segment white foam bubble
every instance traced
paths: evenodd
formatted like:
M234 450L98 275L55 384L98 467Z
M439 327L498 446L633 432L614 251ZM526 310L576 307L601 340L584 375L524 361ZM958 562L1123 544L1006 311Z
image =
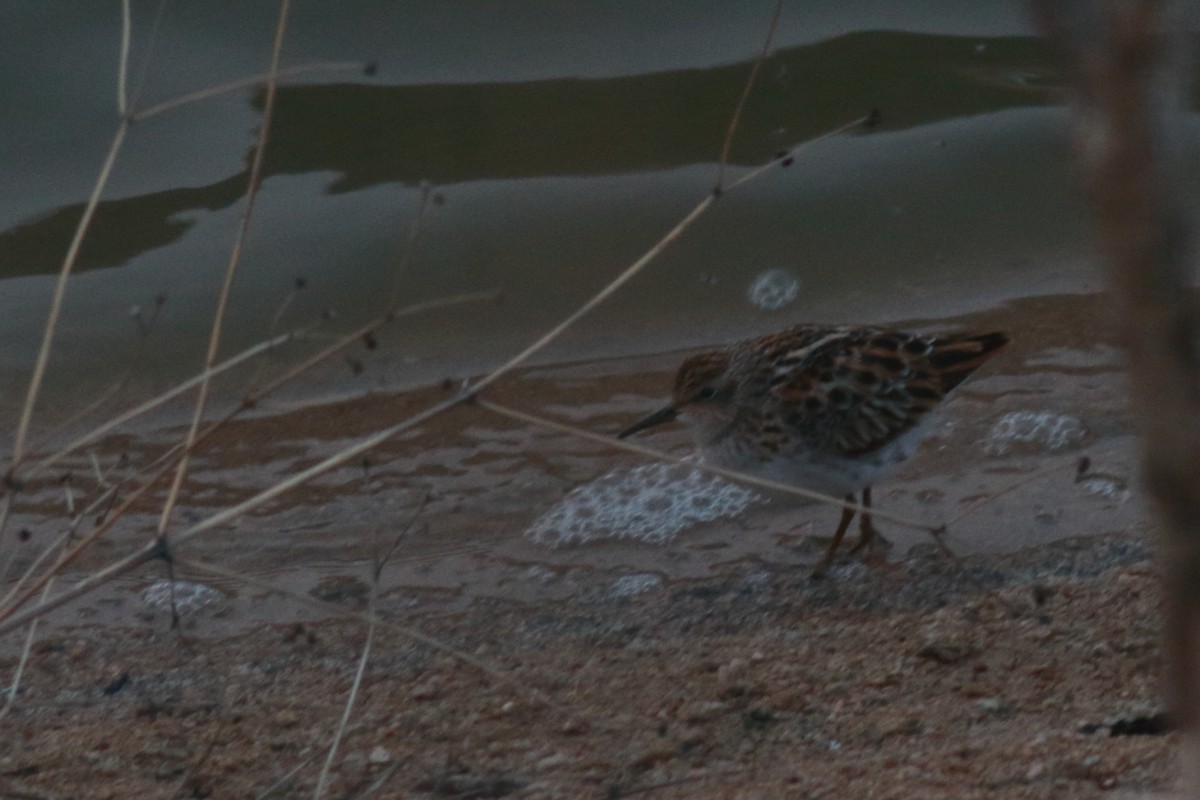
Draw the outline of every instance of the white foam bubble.
M1122 504L1126 502L1132 497L1132 493L1122 479L1105 475L1092 475L1079 479L1079 483L1088 493Z
M646 573L627 575L617 579L609 588L608 596L612 599L619 599L634 596L658 587L662 585L662 578L658 575Z
M1057 451L1077 444L1085 438L1087 431L1081 420L1071 416L1055 414L1051 412L1016 411L1007 413L994 424L984 445L985 452L994 455L1005 455L1018 446L1036 450Z
M657 544L668 542L681 530L691 525L734 516L762 497L753 491L688 465L653 463L632 468L615 470L572 490L559 504L536 520L526 533L535 542L556 546L601 540L626 538Z
M185 581L158 580L143 591L142 600L146 605L157 611L170 612L173 598L176 611L181 615L191 614L223 600L224 596L218 591L204 584Z
M765 310L775 310L790 304L797 297L800 286L800 280L789 271L782 269L771 269L757 275L750 284L747 290L748 299L754 305Z

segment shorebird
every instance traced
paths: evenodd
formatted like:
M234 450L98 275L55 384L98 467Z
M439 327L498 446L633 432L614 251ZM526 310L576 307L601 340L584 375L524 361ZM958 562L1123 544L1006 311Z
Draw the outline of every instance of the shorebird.
M871 485L914 452L925 431L927 416L970 374L1001 351L1010 340L1005 333L926 335L874 327L799 325L783 331L688 357L678 370L670 403L621 432L621 438L678 418L688 426L705 463L854 501L859 492L863 509L871 508ZM820 575L832 561L853 518L855 509L846 508L816 574ZM860 538L850 552L857 552L879 538L868 510L860 518Z

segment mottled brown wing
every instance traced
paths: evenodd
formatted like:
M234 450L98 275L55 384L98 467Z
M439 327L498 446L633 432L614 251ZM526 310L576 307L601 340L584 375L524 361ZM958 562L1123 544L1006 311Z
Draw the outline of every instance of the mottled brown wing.
M879 329L831 328L796 340L796 347L788 353L777 353L770 390L777 402L775 415L809 448L845 456L863 455L884 446L912 428L970 373L1000 350L1008 340L1003 334L937 338Z

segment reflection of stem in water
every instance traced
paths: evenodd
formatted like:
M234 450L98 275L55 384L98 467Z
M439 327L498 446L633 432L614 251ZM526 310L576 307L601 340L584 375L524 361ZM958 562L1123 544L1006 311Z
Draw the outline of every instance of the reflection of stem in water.
M307 287L307 281L301 277L294 281L292 290L287 294L273 315L267 329L267 340L274 340L280 322L287 311L294 303L299 294ZM266 366L267 359L257 361L254 373L246 384L252 388L257 385ZM275 349L271 349L267 355L269 356Z
M720 193L724 187L724 177L733 140L744 108L770 47L780 16L784 0L777 0L770 23L759 53L754 63L729 123L726 135L722 145L715 185L715 192Z
M387 308L388 312L395 309L400 305L400 295L403 277L414 256L419 235L422 231L426 213L432 196L435 204L439 204L440 194L433 194L433 188L428 182L423 182L420 187L421 193L418 209L411 223L394 272Z
M137 326L139 335L135 347L120 377L104 390L93 400L63 421L55 425L53 429L43 434L39 441L31 445L29 449L34 452L44 449L47 443L75 427L82 420L96 412L126 388L136 373L140 362L146 351L155 325L165 302L165 297L161 295L155 298L153 310L148 319L143 317L141 307L134 307L131 314ZM26 479L30 478L30 473L23 473L22 477ZM41 464L34 472L45 467ZM93 435L91 440L98 438Z

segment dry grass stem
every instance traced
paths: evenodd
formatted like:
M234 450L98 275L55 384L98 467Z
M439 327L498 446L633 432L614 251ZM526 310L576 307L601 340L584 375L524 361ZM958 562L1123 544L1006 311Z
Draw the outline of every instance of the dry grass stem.
M320 611L332 617L354 620L366 625L375 625L379 630L401 636L446 654L476 669L498 683L510 689L519 696L569 719L574 716L574 712L551 699L538 690L519 682L503 671L464 651L408 626L392 622L372 612L362 612L318 600L306 594L255 576L231 570L206 562L184 558L175 558L174 563L179 569L205 574L267 590L291 599L309 608ZM593 727L627 734L625 729L610 726L606 721L594 721Z
M89 518L102 507L111 504L115 498L120 487L119 484L106 487L102 493L84 507L82 511L75 515L65 530L61 533L33 559L21 576L0 601L0 618L4 609L9 609L13 599L51 553L62 550L70 539L77 535L78 529L84 520ZM60 553L60 561L43 574L38 584L40 586L62 568L64 555Z
M118 67L117 98L118 116L122 118L126 117L128 109L127 90L128 68L131 34L131 0L121 0L121 7L122 24Z
M557 339L568 329L614 294L638 274L686 231L715 201L715 195L709 194L687 215L650 249L581 306L531 344L470 387L472 392L478 392L506 375Z
M300 336L297 332L289 332L256 344L220 363L212 366L166 391L114 417L68 443L58 450L35 463L28 473L20 475L22 479L27 479L45 471L65 457L131 421L165 404L191 389L234 367L262 353L282 345Z
M568 329L614 294L637 275L704 214L718 197L713 193L708 195L676 225L645 253L619 274L608 284L563 320L517 354L470 387L471 392L478 392L500 379L542 350L558 338ZM756 178L804 147L861 126L870 118L864 116L792 148L787 153L752 170L735 181L723 192L724 195Z
M386 551L376 554L373 573L373 584L378 585L381 580L383 570L391 560L399 547L400 543L407 537L424 511L429 499L429 493L423 493L420 502L414 510L405 526L396 533Z
M400 256L393 274L393 282L388 308L395 308L399 305L402 280L415 253L416 246L429 205L434 188L429 184L421 184L421 196L417 212L412 219Z
M402 432L410 429L462 402L463 395L454 395L368 437L332 455L308 468L245 500L190 526L171 538L176 545L184 543L195 536L229 522L324 473L364 454Z
M797 153L820 142L836 137L854 130L868 126L872 123L872 115L867 114L816 136L790 148L771 160L750 170L735 180L722 191L726 194L759 177L765 172L795 157Z
M362 612L319 600L300 592L259 577L224 568L208 562L185 558L175 558L175 564L180 569L209 575L266 590L288 598L308 607L333 617L357 621L365 625L375 625L380 629L396 634L452 656L495 679L504 679L504 674L492 666L472 655L445 643L414 628L389 621L372 612Z
M331 744L314 792L314 799L319 800L323 797L328 784L329 775L341 742L348 725L359 691L368 661L375 633L379 594L383 569L401 542L411 530L422 513L428 500L428 495L424 495L420 503L405 526L394 536L388 550L382 554L377 553L373 565L371 590L367 612L369 616L367 634L352 685L338 726ZM378 536L375 543L378 549Z
M256 800L266 800L278 790L286 786L303 769L315 761L315 756L310 756L303 760L256 796Z
M239 414L252 407L267 395L348 346L360 340L364 333L392 321L416 314L464 303L493 299L495 293L477 293L433 300L398 309L360 329L340 338L338 342L321 351L254 392L235 408L203 430L192 443L193 450ZM146 480L117 507L106 514L104 521L66 553L22 595L13 601L13 596L28 577L24 577L0 604L0 623L32 598L50 576L58 573L72 562L89 546L112 529L129 508L143 497L174 467L183 448L181 443L158 458L150 467L158 470ZM150 544L114 565L121 567L116 574L121 574L153 557L157 545ZM83 594L100 584L87 582L82 586L77 584L72 590L72 596L55 598L54 607ZM2 514L10 503L12 494L5 494L0 509ZM263 342L251 349L256 353L266 349L271 342ZM177 387L168 394L175 395L187 387ZM453 398L445 403L446 407L454 405L458 400ZM0 624L0 633L12 629ZM197 376L188 383L198 382L202 376ZM250 357L245 352L237 358Z
M69 530L62 533L48 546L44 548L31 562L0 602L0 618L4 611L12 607L13 598L17 596L25 585L37 571L40 566L49 558L50 554L62 548L70 538L72 532ZM43 587L57 571L57 565L46 571L38 582L38 587Z
M131 121L140 122L182 106L236 92L249 88L266 85L271 78L270 72L249 77L228 83L195 91L163 102L133 113L130 117ZM275 74L276 80L314 73L349 72L362 72L365 66L363 62L322 62L279 69Z
M242 408L251 407L276 390L351 346L360 343L363 338L389 323L403 318L434 310L438 310L468 303L494 301L499 295L496 291L471 293L436 299L388 311L384 316L375 319L344 335L339 335L334 343L308 357L282 374L248 394L242 404Z
M718 194L723 190L724 177L733 140L745 106L763 64L767 56L782 10L783 0L777 0L769 26L761 48L731 118L721 150L715 187Z
M12 680L7 691L8 695L3 706L0 710L0 722L4 719L13 707L36 635L39 620L33 619L30 623L17 665L14 671ZM49 595L53 581L48 581L43 592L43 600Z
M367 633L350 691L339 723L331 743L314 792L314 800L321 800L326 791L331 770L345 732L348 726L369 658L376 628L376 609L379 583L377 578L373 583L368 610L369 620L367 624Z
M119 124L90 196L77 226L58 275L40 346L29 383L25 401L22 408L11 452L11 465L19 464L24 454L26 440L47 367L68 281L74 267L81 246L123 143L129 127L129 120L123 119ZM8 475L11 480L11 466Z
M397 760L383 772L363 793L361 797L365 798L370 796L381 789L387 784L403 764Z
M275 103L279 63L291 0L281 0L267 81L267 89L262 123L249 174L245 203L238 232L227 265L214 313L204 367L206 374L216 363L228 300L231 293L233 280L241 261L241 255L248 233L258 193L266 148L269 138ZM180 490L187 473L191 453L205 409L210 383L207 378L200 383L192 420L185 441L185 445L159 518L157 536L164 536Z
M866 508L861 505L796 486L777 482L707 464L638 445L547 418L501 405L477 396L474 401L479 407L505 417L647 457L659 461L692 467L730 480L775 492L784 493L864 513L870 513L874 518L884 519L904 527L937 535L947 530L945 525L933 526L881 511L874 507Z
M1018 489L1030 483L1041 480L1049 476L1077 472L1079 458L1072 459L1034 472L1018 480L1008 484L1002 489L970 504L964 510L947 522L948 527L954 526L964 519L977 513L985 507Z
M0 636L46 614L108 582L160 556L159 548L157 542L151 542L133 553L90 574L68 589L23 612L16 612L27 600L30 595L53 579L53 574L41 577L35 586L15 602L13 607L0 612Z

